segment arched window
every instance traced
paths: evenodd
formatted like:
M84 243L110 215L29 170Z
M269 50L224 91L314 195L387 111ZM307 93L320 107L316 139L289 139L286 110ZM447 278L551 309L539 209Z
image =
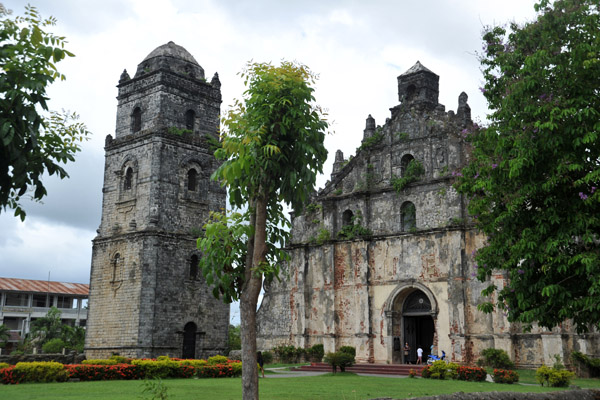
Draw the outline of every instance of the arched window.
M416 208L412 202L404 202L401 207L401 225L402 231L408 231L412 229L416 228Z
M420 290L416 290L408 296L404 302L403 309L403 314L411 314L418 313L431 312L431 303L428 297Z
M195 112L192 110L188 110L185 114L185 119L186 129L191 130L193 131L194 127L195 117Z
M404 177L406 176L407 169L410 162L414 160L414 157L410 154L405 154L401 159L400 168L401 166L401 176Z
M198 276L198 266L199 260L197 255L192 255L190 260L189 277L192 280L196 280Z
M197 185L197 178L198 174L196 170L194 169L190 169L187 174L187 190L190 191L196 191Z
M354 216L352 211L348 209L349 210L345 210L342 215L342 226L349 226L353 225L353 218Z
M415 85L410 85L406 90L406 100L410 101L411 100L414 98L416 91L416 89Z
M136 107L133 111L132 116L132 130L134 133L140 131L141 129L141 115L142 113L140 107Z
M126 171L125 176L124 184L123 186L124 190L129 190L132 188L133 180L133 169L130 167L128 167Z

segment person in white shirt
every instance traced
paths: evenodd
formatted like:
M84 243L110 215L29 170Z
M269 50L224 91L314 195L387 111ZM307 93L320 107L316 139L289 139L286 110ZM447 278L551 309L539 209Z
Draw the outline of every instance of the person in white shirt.
M417 349L417 354L418 358L417 360L417 364L422 364L422 359L423 351L421 347L419 345Z

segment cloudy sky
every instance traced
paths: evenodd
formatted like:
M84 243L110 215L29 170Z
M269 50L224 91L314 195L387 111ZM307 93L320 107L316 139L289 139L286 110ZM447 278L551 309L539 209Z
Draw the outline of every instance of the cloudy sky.
M166 0L31 0L43 15L56 17L59 23L50 31L67 37L68 48L77 57L58 63L59 70L68 78L50 88L50 108L77 111L93 135L77 156L77 161L67 166L71 179L49 178L45 180L49 195L42 204L26 204L27 217L24 223L7 212L0 212L0 276L33 279L51 280L88 283L93 238L100 222L104 138L115 131L117 83L123 68L133 75L138 64L155 48L171 40L187 49L205 70L207 78L218 72L222 83L223 111L243 93L243 85L237 74L248 60L278 62L282 59L300 61L320 75L316 93L317 102L328 111L333 134L327 136L326 145L330 153L325 173L318 181L322 187L330 173L335 151L340 148L348 158L360 144L366 118L370 113L380 125L390 116L389 108L398 104L396 78L418 61L440 76L440 101L448 109L456 109L459 95L463 90L468 94L473 116L484 120L487 108L479 89L482 83L477 54L481 46L481 32L485 26L532 20L535 16L532 0L372 0L368 1L264 0ZM22 14L27 1L0 0L15 15Z

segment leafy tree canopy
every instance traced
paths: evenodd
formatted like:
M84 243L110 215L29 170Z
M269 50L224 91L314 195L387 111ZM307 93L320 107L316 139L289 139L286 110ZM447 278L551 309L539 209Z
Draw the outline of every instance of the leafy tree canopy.
M468 138L473 146L470 160L457 179L456 188L470 198L469 209L479 229L487 235L487 243L475 255L478 280L487 281L497 269L506 272L506 287L489 286L482 294L490 296L497 295L497 305L507 313L509 321L523 322L527 329L534 323L550 328L572 318L579 333L588 330L590 324L600 327L600 190L600 44L600 14L597 0L543 0L536 4L537 19L522 26L494 27L484 32L484 50L481 56L485 84L482 89L491 109L488 128L473 131ZM494 305L491 301L480 306L484 311L491 312Z
M54 25L56 21L52 18L44 19L34 7L29 6L25 7L25 15L14 19L8 17L9 13L0 3L0 64L2 68L0 72L0 211L14 208L14 214L23 220L26 214L19 200L31 190L32 199L41 200L47 193L42 181L43 174L58 175L61 179L69 176L60 163L74 162L74 154L80 150L80 144L89 133L82 123L77 122L78 115L65 111L59 112L49 110L48 106L47 87L56 80L64 80L65 76L58 71L55 64L72 54L64 48L66 38L44 31L48 27Z
M214 154L222 163L213 176L228 188L231 205L235 208L248 210L243 213L219 214L213 213L210 221L205 225L206 235L197 242L204 255L199 262L207 282L215 287L214 294L227 302L240 298L241 333L243 369L242 382L244 399L258 399L258 386L256 356L256 307L263 279L270 280L277 276L279 263L288 256L282 249L288 234L283 228L290 223L283 212L281 201L289 204L297 211L301 211L314 187L317 172L321 172L328 153L323 145L327 124L320 109L314 105L313 88L315 77L304 65L283 61L279 67L263 63L250 63L241 74L247 87L243 102L236 102L223 120L223 130L221 134L221 145Z

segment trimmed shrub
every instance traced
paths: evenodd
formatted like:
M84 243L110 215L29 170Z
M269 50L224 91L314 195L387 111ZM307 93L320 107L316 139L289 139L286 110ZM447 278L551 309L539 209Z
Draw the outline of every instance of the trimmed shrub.
M517 372L512 370L498 369L494 369L493 373L492 378L495 383L504 383L511 384L519 381L519 376Z
M269 351L264 351L262 353L264 364L269 364L273 363L273 353Z
M572 372L567 370L552 368L543 365L536 370L536 378L537 382L544 386L544 385L554 387L565 387L569 386L571 379L576 375Z
M3 384L18 384L23 382L24 373L21 371L15 371L15 366L10 366L6 368L0 369L0 382Z
M302 348L297 348L291 345L288 346L282 345L274 348L273 351L278 357L281 362L288 363L296 363L302 356L306 351Z
M141 368L137 365L124 364L106 365L78 364L72 365L65 365L65 367L68 372L71 379L78 379L82 381L123 380L132 380L143 379L143 373Z
M10 366L10 364L2 362L0 362L0 369L6 368Z
M481 354L483 356L483 360L479 359L478 364L479 364L491 367L497 369L510 369L514 368L514 363L510 359L507 353L501 349L489 348L483 350Z
M118 364L117 360L113 359L90 359L88 360L84 360L83 359L82 364L91 365L114 365Z
M18 375L22 375L20 382L40 382L44 383L49 382L63 382L68 380L68 373L62 364L57 362L20 362L15 365L14 370Z
M208 364L209 363L205 360L199 359L186 359L182 360L178 360L177 362L181 365L185 365L194 367L196 369L204 366Z
M421 376L425 378L445 380L443 379L456 379L458 376L457 370L459 366L454 363L447 363L442 360L438 360L429 365L422 370Z
M479 382L481 381L485 381L487 374L486 370L484 368L474 367L459 366L457 370L457 379L461 380L470 381L475 381Z
M131 364L131 358L125 357L118 355L112 355L109 359L111 360L115 360L117 364Z
M356 351L355 347L351 346L342 346L341 348L340 346L339 352L347 353L348 354L352 355L352 357L355 357L356 355Z
M225 356L218 355L211 357L208 358L207 363L208 365L212 365L227 364L228 360L229 359Z
M132 360L132 365L137 365L140 367L142 374L145 379L154 379L158 378L162 379L167 378L187 378L193 376L195 368L189 365L180 365L179 361L172 360L164 355L155 360L149 360L145 359L141 360Z
M229 362L222 364L217 364L213 365L209 364L196 368L196 376L200 378L215 378L232 377L241 376L242 370L242 362Z
M42 346L42 350L44 353L49 354L61 353L63 349L67 347L65 343L62 339L58 338L54 338L49 340L45 343Z
M306 351L311 361L315 362L319 362L323 359L324 355L324 348L323 344L316 344L312 346ZM264 356L263 354L263 358L264 360Z
M339 351L332 353L327 353L325 356L324 361L332 366L332 371L335 375L338 366L340 368L341 372L345 372L345 368L353 365L355 360L354 361L354 356L346 352Z

